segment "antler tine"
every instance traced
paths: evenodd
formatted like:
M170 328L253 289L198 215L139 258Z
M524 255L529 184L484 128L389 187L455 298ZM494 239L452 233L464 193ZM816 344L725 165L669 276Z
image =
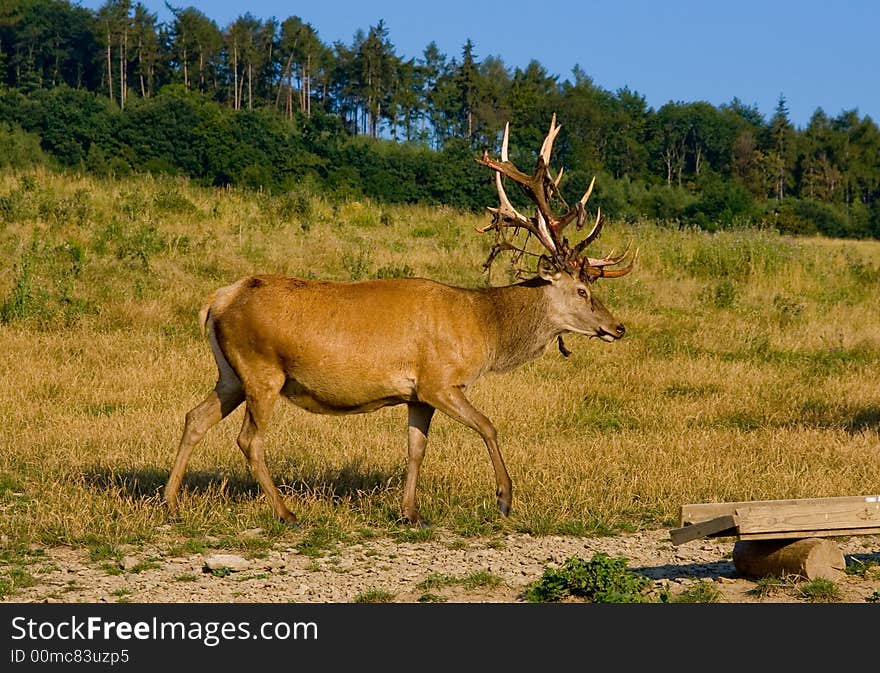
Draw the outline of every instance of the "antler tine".
M592 280L602 277L607 278L615 278L623 276L629 273L633 268L638 257L639 249L637 248L628 265L618 269L609 269L604 266L597 267L591 266L585 267L586 275Z
M630 241L622 254L615 256L613 251L604 257L598 259L590 258L586 258L589 265L598 268L617 264L627 257L632 247L632 241Z
M584 208L592 193L596 180L596 176L594 175L586 192L575 206L559 219L556 229L560 232L569 224L577 218L577 228L581 229L583 225L584 215ZM594 229L588 237L595 231L597 236L598 234L594 225ZM594 239L590 238L587 243ZM556 184L558 187L558 180Z
M496 209L491 208L489 209L508 219L513 221L518 225L529 227L531 224L531 220L517 211L512 204L507 196L503 186L501 173L496 171L495 176L495 182L501 206Z
M589 233L584 239L584 245L588 245L590 243L598 237L601 231L604 221L601 215L601 208L597 208L597 214L595 223L593 227Z
M591 195L594 188L595 182L597 177L594 175L589 186L587 190L583 196L580 200L581 205L585 206Z
M592 242L598 237L604 224L604 219L601 215L601 209L597 209L597 217L594 225L586 237L574 246L573 250L574 254L578 255ZM585 213L582 202L577 203L579 217L578 228L582 228L584 213Z
M555 187L558 188L559 185L561 181L564 171L564 167L561 167L557 176L553 181Z
M542 145L539 157L543 160L545 167L549 167L553 143L561 128L561 125L556 125L556 114L553 113L550 125L550 129L542 144Z
M559 252L558 248L554 240L552 235L548 229L547 224L539 209L536 216L538 231L538 237L551 252L555 253Z

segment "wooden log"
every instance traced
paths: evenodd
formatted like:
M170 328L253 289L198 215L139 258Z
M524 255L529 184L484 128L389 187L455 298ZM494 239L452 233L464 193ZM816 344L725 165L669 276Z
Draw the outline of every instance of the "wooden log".
M806 538L795 540L740 540L735 543L733 553L733 561L738 572L743 575L756 578L772 576L779 577L794 575L810 580L822 577L833 581L842 577L845 566L844 555L836 543L826 538Z

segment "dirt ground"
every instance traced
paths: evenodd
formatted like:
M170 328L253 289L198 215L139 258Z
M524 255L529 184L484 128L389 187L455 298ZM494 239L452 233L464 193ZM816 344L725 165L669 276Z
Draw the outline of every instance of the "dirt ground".
M3 598L5 602L169 603L184 602L234 603L247 602L346 603L364 601L365 597L392 602L515 603L524 601L522 593L529 584L540 578L546 567L560 564L573 555L588 561L597 551L628 559L627 569L651 577L656 588L674 596L703 580L711 581L727 603L810 603L798 593L796 583L759 593L756 582L738 575L732 560L733 538L700 539L674 547L666 529L608 537L538 536L515 534L493 538L463 538L437 531L432 541L400 542L387 538L374 538L336 548L324 556L308 556L288 547L276 547L254 559L240 552L213 549L208 553L174 557L162 546L125 548L122 562L91 561L87 551L61 547L45 549L27 569L37 582ZM870 603L880 588L880 572L859 573L848 573L835 581L840 591L839 603ZM837 538L850 567L880 564L880 536ZM242 557L243 569L207 571L206 558L222 552Z

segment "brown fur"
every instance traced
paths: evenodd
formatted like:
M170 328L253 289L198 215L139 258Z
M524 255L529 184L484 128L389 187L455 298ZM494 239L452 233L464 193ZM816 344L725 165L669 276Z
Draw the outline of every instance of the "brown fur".
M592 294L589 285L568 273L552 269L532 281L504 287L481 289L458 288L423 279L394 279L331 283L268 275L247 277L210 295L200 312L200 324L212 345L220 376L213 392L188 414L178 455L165 490L166 501L173 511L190 452L208 429L246 400L246 414L238 442L277 515L286 521L294 520L267 471L261 440L277 398L281 395L310 412L329 414L365 413L388 405L407 404L409 412L409 463L402 510L405 520L419 522L414 491L432 414L436 408L477 431L484 439L494 466L499 509L508 513L513 488L498 448L494 426L464 396L468 387L486 373L507 371L539 356L559 335L571 331L610 340L622 337L624 329Z

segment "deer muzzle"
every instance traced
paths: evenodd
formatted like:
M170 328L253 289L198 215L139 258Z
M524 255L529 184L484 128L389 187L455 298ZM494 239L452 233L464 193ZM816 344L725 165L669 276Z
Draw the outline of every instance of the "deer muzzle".
M625 326L619 322L617 325L613 327L611 331L609 331L602 327L599 327L596 332L595 336L607 342L612 342L623 337L625 333Z

